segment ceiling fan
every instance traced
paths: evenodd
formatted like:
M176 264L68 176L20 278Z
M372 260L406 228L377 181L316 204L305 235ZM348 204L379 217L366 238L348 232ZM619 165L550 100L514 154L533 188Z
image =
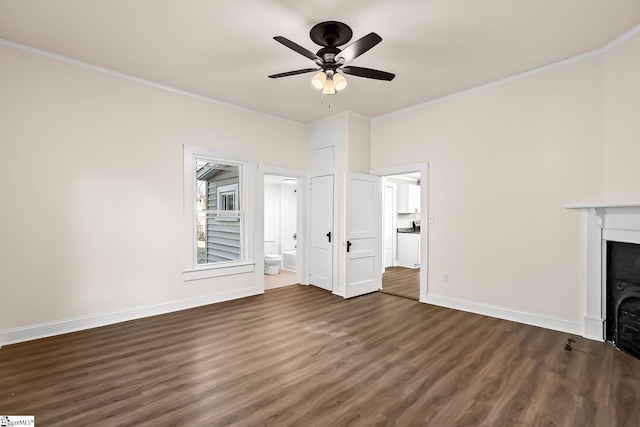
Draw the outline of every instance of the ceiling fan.
M312 41L322 47L316 54L282 36L273 37L278 42L315 62L316 67L297 70L267 76L273 78L278 78L319 71L312 81L313 86L322 90L322 94L331 95L347 87L347 82L342 73L365 78L389 81L393 80L395 74L383 71L361 67L345 65L345 63L356 58L369 50L383 40L378 34L371 32L343 49L338 48L351 40L353 33L350 27L343 23L335 21L327 21L314 25L309 33Z

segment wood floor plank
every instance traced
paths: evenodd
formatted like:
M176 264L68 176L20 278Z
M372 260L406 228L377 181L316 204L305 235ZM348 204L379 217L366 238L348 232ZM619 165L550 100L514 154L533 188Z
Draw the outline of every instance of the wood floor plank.
M420 285L419 281L420 275L420 269L414 269L395 266L397 267L387 267L382 277L382 292L412 299L419 300L420 292Z
M271 290L262 295L0 348L0 413L35 415L40 426L86 425L91 426L264 426L389 426L437 425L442 426L556 425L561 426L638 426L640 418L640 361L616 350L611 344L595 342L553 331L419 303L408 299L377 293L347 300L315 288L298 285ZM572 352L563 348L568 338L575 340Z

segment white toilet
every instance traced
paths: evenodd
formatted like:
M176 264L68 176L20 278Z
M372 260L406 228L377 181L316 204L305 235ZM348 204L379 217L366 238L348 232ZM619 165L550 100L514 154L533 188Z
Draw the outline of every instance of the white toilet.
M265 274L270 274L272 275L279 274L279 271L282 260L282 256L276 253L275 242L273 241L264 241L264 270Z

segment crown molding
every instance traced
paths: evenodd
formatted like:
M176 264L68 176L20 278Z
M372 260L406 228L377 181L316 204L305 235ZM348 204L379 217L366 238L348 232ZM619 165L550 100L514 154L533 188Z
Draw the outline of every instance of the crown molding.
M602 53L606 53L616 47L634 37L640 34L640 25L638 25L626 32L621 35L605 45L601 49Z
M186 91L99 66L47 51L0 38L0 46L4 46L43 57L74 65L115 77L139 83L148 86L229 108L290 124L306 126L310 126L345 114L349 114L373 122L429 107L478 92L551 70L605 54L621 44L640 34L640 25L638 25L601 47L591 51L555 62L459 92L382 115L374 117L368 117L354 112L346 111L307 123L295 121L222 101L202 95Z
M442 103L488 89L499 86L561 67L579 62L605 54L616 47L632 38L640 33L640 25L638 25L600 48L542 66L479 86L412 106L386 114L374 117L370 120L373 122L389 118L425 108Z
M234 109L266 118L282 122L299 126L305 125L299 122L262 112L212 98L159 83L117 71L48 51L36 48L0 38L0 46L3 46L42 57L73 65L114 77L138 83L147 86L210 103L227 108Z

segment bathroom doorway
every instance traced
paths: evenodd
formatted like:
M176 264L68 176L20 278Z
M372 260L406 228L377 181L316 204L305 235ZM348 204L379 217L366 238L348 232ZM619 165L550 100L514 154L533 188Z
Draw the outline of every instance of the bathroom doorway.
M300 221L299 208L299 189L301 185L299 177L265 173L263 193L264 197L264 247L264 289L267 290L300 283L298 272L300 268L299 255L299 225Z

